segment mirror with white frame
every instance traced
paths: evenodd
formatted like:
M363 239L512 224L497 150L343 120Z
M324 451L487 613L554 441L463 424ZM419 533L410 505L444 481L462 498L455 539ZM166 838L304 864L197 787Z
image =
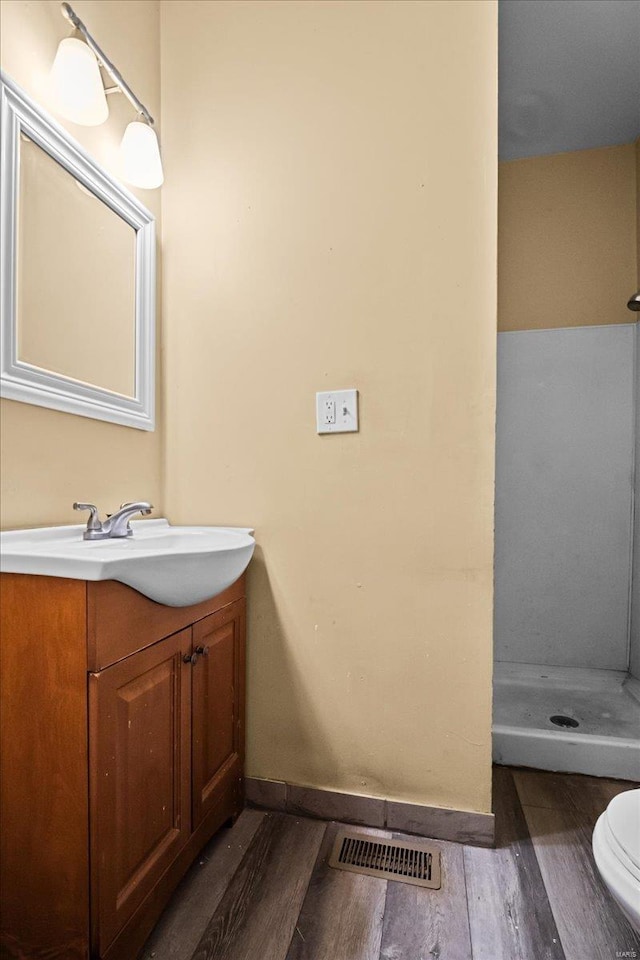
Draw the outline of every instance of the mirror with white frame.
M146 430L154 430L155 318L155 222L152 214L104 169L4 73L0 79L0 99L2 150L0 158L0 347L0 396Z

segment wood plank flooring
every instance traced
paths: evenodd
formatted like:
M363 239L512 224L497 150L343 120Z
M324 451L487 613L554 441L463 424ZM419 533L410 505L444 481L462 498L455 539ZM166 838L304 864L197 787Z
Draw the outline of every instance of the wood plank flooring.
M284 956L282 948L291 942L309 882L326 827L322 822L279 814L266 816L220 903L210 920L193 955L193 960L250 960L254 958Z
M565 950L566 960L579 960L585 956L606 957L617 955L610 947L626 939L619 910L599 877L592 855L591 837L594 825L601 811L619 791L618 781L577 776L558 777L553 781L547 776L531 771L516 771L514 778L550 902ZM616 951L634 950L640 957L640 950L629 927L632 947L616 946ZM594 914L600 919L596 926L593 922Z
M145 956L160 960L174 960L178 958L191 958L208 924L241 862L247 849L266 814L262 811L246 809L233 829L220 831L202 852L176 891L170 907L166 909L145 946Z
M338 824L330 823L327 827L323 844L310 881L308 891L285 960L334 960L338 957L354 956L366 960L379 960L387 882L381 879L334 869L327 865L338 828ZM371 828L367 833L390 839L391 833Z
M285 814L246 810L232 829L222 830L192 867L144 948L141 960L615 960L622 956L640 958L640 942L599 879L591 854L591 832L596 819L614 795L637 784L578 776L496 767L493 774L497 838L494 850L434 840L442 855L442 888L436 891L332 869L327 863L337 825ZM378 836L391 836L383 830L374 830Z
M463 849L460 844L434 840L430 842L441 850L442 884L440 890L430 890L401 883L388 882L379 960L412 960L438 958L450 960L472 960ZM395 838L402 839L404 835L394 834Z
M494 849L464 847L464 860L467 883L469 919L474 960L494 960L499 957L532 958L539 960L565 960L565 956L527 827L510 770L496 766L494 770L493 796L496 819L496 845Z

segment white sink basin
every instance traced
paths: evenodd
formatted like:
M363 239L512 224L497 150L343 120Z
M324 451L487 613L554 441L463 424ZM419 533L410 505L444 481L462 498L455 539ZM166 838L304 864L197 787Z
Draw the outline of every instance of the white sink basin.
M83 538L84 524L3 532L0 536L0 568L1 572L43 575L94 581L113 579L128 585L158 603L173 606L188 606L215 596L231 585L244 572L253 554L255 543L251 528L192 526L173 526L165 519L132 522L133 537L86 542Z

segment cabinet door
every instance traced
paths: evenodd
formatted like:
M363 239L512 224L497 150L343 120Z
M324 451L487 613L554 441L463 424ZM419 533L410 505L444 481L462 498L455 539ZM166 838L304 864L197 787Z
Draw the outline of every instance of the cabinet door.
M183 660L191 654L191 631L190 627L89 677L90 740L90 780L92 904L92 947L101 954L148 894L190 836L190 755L191 663Z
M244 758L244 645L245 613L244 600L239 600L193 625L193 645L196 652L202 651L193 667L192 712L192 775L193 785L192 818L194 830L215 808L223 793L227 792L233 780L237 791L237 807L241 801L241 787Z

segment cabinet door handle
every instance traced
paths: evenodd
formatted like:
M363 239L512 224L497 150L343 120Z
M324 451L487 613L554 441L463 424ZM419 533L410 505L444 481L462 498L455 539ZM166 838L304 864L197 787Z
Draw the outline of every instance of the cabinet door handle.
M209 651L209 647L207 646L198 646L196 649L196 654L203 656L207 656Z
M185 664L190 663L193 665L195 664L198 658L198 651L191 654L184 654L183 661Z

